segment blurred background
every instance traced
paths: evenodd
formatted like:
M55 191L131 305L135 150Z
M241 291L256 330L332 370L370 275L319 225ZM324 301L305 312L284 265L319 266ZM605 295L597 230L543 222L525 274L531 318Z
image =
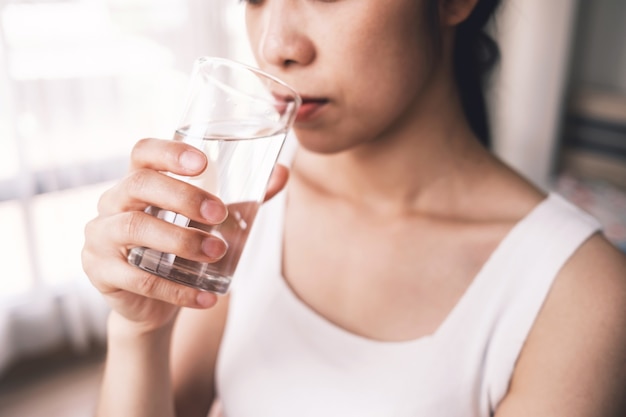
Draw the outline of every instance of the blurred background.
M235 0L0 0L0 415L4 417L91 416L104 358L106 306L81 271L80 258L84 224L94 216L99 195L125 173L131 146L142 137L171 138L179 114L193 60L200 55L217 55L251 63L242 16L244 4ZM496 153L545 190L557 190L597 216L604 224L607 237L626 251L626 0L504 0L505 6L493 29L502 47L502 62L493 79L490 97Z

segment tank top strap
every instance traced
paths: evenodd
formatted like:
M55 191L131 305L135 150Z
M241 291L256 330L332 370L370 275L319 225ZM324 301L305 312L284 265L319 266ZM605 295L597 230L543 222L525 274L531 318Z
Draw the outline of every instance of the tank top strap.
M516 225L494 253L484 268L479 294L472 306L481 312L475 317L482 320L482 331L487 332L486 337L478 338L489 342L481 353L484 359L482 389L483 410L487 407L492 413L508 390L511 375L524 343L544 303L556 277L566 262L587 239L601 228L597 220L555 193L551 193L548 197Z

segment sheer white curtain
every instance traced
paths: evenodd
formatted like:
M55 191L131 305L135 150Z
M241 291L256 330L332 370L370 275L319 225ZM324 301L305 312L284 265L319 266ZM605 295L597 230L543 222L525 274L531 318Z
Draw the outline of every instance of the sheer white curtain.
M193 59L202 55L217 55L248 61L243 39L242 5L235 0L0 0L0 375L12 362L62 346L69 346L79 354L104 339L104 324L107 308L82 271L80 261L84 224L94 215L97 199L101 192L125 172L129 152L136 139L149 136L167 138L173 134Z

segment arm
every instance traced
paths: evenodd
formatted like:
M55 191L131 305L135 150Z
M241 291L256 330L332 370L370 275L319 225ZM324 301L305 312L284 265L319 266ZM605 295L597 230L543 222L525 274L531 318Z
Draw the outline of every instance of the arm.
M179 315L172 339L171 365L176 415L182 417L206 417L215 397L215 391L214 380L216 359L225 325L230 296L222 296L215 307L209 310L183 309Z
M126 258L129 249L136 246L145 246L198 261L213 262L222 256L209 249L205 253L203 242L217 238L198 229L181 227L167 223L145 213L146 206L157 206L185 215L194 221L211 224L225 217L226 209L220 204L204 205L205 200L220 203L215 197L193 186L162 174L166 172L195 176L207 166L206 158L194 148L181 142L148 139L138 142L133 149L129 174L100 198L97 216L86 225L82 257L83 267L92 284L102 293L112 310L108 324L108 352L98 409L98 416L173 417L177 409L182 417L197 415L211 402L213 367L225 319L228 302L222 301L213 309L218 296L157 277L130 265ZM287 179L287 168L280 167L274 171L266 197L270 198L284 186Z
M107 358L97 411L97 416L117 416L126 415L140 417L144 416L159 417L174 417L174 412L172 392L170 382L168 356L171 331L171 326L149 332L139 332L135 325L113 311L108 320Z
M512 377L509 391L497 409L496 417L550 416L587 417L623 417L626 413L626 258L599 235L595 235L580 248L559 274L522 350Z
M228 305L228 296L221 298L214 308L207 310L184 309L180 312L175 325L144 333L133 323L114 313L109 317L108 352L98 410L100 415L106 416L131 415L135 417L147 416L154 417L160 416L205 417L213 401L214 393L214 366L225 322Z

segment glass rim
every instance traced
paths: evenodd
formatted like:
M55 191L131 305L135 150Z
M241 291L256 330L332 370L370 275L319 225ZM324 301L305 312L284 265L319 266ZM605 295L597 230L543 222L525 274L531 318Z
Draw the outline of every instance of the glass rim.
M272 96L274 97L273 104L280 104L288 102L293 102L298 108L302 103L302 99L295 89L279 78L273 75L268 73L261 69L232 59L212 56L201 56L196 59L194 63L194 68L199 69L204 65L213 63L237 70L245 70L267 79L287 90L291 96L281 94L279 98L273 92ZM273 101L262 97L263 100L268 102ZM260 97L255 98L260 99Z

